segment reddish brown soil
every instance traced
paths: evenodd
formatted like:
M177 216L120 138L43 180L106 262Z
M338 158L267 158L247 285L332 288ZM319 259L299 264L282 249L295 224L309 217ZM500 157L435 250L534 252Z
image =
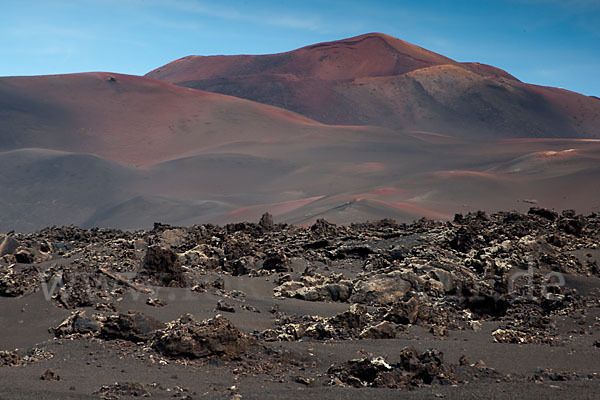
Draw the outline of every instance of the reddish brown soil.
M131 165L146 165L164 161L203 149L245 139L266 142L279 139L284 131L287 137L299 135L307 127L318 127L320 124L288 111L232 97L180 87L156 80L137 76L98 72L92 73L31 77L0 78L1 105L4 117L0 131L0 151L34 147L94 154Z

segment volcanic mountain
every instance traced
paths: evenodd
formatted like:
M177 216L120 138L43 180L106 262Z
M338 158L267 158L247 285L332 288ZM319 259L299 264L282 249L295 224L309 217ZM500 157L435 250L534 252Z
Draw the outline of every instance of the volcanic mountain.
M279 93L288 104L307 104L326 124L285 109L237 97L185 87L149 77L102 72L48 76L0 78L0 231L29 231L50 225L106 226L129 229L148 228L155 222L182 225L256 220L268 210L278 222L309 224L322 217L337 224L385 218L407 221L422 217L447 220L457 212L509 209L527 210L532 202L548 208L575 208L581 212L600 210L600 187L589 185L600 175L600 140L591 138L597 131L599 100L556 89L532 87L495 68L474 64L462 64L384 35L365 35L358 38L312 46L281 55L191 58L176 62L151 74L180 84L177 76L188 82L199 73L202 81L237 82L252 95ZM505 127L518 122L523 125L512 131ZM481 88L479 98L465 95ZM355 125L330 125L343 120ZM541 135L563 138L535 138Z
M351 38L312 45L285 53L264 55L204 56L188 56L151 71L147 76L179 85L248 99L284 108L327 124L374 125L398 129L431 131L460 137L481 139L490 138L547 137L600 138L600 100L560 89L525 84L503 70L479 63L461 63L390 36L375 32Z

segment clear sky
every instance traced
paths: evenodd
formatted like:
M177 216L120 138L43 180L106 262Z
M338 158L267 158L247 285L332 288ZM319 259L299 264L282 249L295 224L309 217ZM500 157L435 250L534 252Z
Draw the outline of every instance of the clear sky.
M49 74L94 71L108 71L141 75L170 61L188 55L237 54L259 54L281 52L318 42L339 39L370 32L383 32L460 61L476 61L493 65L506 70L525 82L561 87L589 95L600 96L600 0L422 0L418 1L350 0L239 1L223 0L0 0L0 76Z

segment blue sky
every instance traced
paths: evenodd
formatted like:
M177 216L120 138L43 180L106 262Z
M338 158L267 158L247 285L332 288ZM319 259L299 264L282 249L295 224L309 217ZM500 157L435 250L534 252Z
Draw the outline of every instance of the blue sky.
M338 0L273 1L133 0L81 0L73 1L51 0L0 0L0 76L49 74L94 71L108 71L141 75L172 60L188 55L235 54L257 54L281 52L318 42L339 39L369 32L383 32L460 61L477 61L503 68L525 82L561 87L589 95L600 96L600 0L470 0L372 1Z

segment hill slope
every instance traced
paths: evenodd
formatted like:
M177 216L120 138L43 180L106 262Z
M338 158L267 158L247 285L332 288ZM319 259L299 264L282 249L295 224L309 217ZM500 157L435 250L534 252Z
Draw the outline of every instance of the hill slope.
M288 111L232 97L184 88L144 77L100 72L49 76L0 78L0 151L34 147L93 154L128 164L145 165L180 157L185 154L194 154L198 151L231 142L247 140L259 142L300 136L320 124Z
M461 63L384 34L372 33L346 39L313 45L285 53L267 55L199 56L184 57L150 72L147 76L183 86L236 96L288 109L327 124L374 125L396 129L429 130L466 138L536 137L600 138L600 100L568 91L525 84L498 68L477 63Z

